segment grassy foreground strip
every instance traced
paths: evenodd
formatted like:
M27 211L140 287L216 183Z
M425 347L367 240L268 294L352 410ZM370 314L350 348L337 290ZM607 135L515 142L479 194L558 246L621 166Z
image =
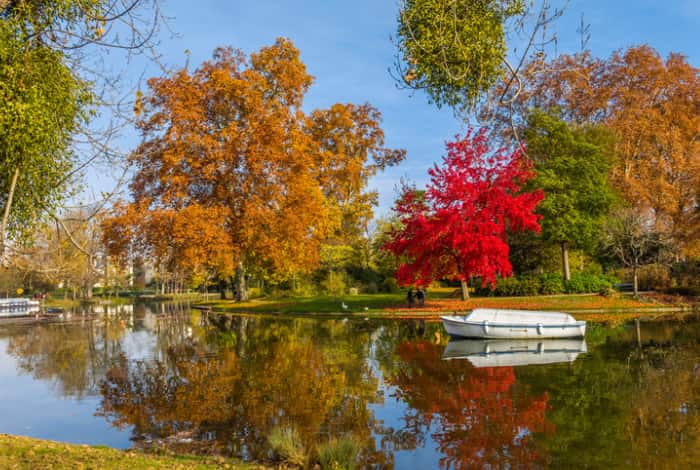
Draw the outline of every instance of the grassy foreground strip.
M207 302L201 304L216 311L226 313L267 313L290 314L344 314L374 316L432 316L449 312L463 312L477 307L542 310L556 310L570 312L589 312L639 310L650 310L676 306L657 303L652 299L638 300L629 295L606 297L598 295L567 295L512 297L474 297L467 301L454 298L452 289L432 289L428 291L427 301L423 307L406 308L404 294L365 294L337 297L324 296L306 297L265 298L242 303L221 300Z
M210 457L159 455L147 454L135 451L125 451L104 447L69 444L10 435L0 434L0 468L21 469L143 469L224 469L246 470L261 469L266 467L240 463L236 461Z

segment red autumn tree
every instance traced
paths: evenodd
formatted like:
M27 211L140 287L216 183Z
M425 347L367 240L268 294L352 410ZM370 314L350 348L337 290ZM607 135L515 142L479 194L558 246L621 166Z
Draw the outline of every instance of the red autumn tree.
M406 188L393 209L399 215L400 226L391 232L389 242L383 246L403 260L396 274L401 285L417 284L426 285L435 279L448 279L461 281L463 300L468 298L468 282L471 277L480 277L483 283L495 284L496 276L509 276L512 270L508 259L509 249L506 239L507 233L528 230L539 231L538 217L533 210L543 198L543 191L521 192L524 183L534 176L531 165L520 150L510 152L503 148L492 151L487 140L486 130L476 131L470 130L465 137L447 143L447 156L443 157L443 164L428 171L432 179L424 193L412 188Z

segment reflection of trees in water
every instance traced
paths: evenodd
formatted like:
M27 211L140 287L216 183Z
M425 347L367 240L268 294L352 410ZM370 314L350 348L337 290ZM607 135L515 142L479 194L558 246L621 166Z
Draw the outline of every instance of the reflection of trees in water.
M19 368L38 379L53 382L61 395L80 398L87 395L94 395L98 393L101 380L115 358L123 352L119 338L122 329L117 318L103 318L96 320L85 320L78 322L42 324L10 332L8 336L8 353L17 359Z
M93 319L79 319L69 322L0 328L0 334L21 368L41 380L53 381L61 394L79 397L100 392L104 395L100 412L117 425L134 426L134 437L149 439L172 438L173 447L182 451L232 454L261 459L267 455L269 433L276 426L295 426L309 447L333 437L351 434L363 441L362 466L392 466L394 450L423 448L429 438L437 442L443 468L551 465L562 469L582 466L691 467L700 455L700 322L681 327L675 324L642 325L639 346L635 328L599 329L591 351L571 364L519 368L475 369L464 361L441 361L441 354L447 338L439 336L440 324L420 321L324 321L236 316L206 318L182 305L135 305L133 309L114 310ZM374 418L370 405L381 402L378 368L408 407L402 429L386 428ZM125 336L145 331L154 338L143 362L130 360ZM378 450L373 435L382 440Z
M185 324L189 324L189 317L182 314L183 305L164 308L160 317L152 312L151 306L136 305L82 307L71 312L69 319L48 323L38 323L30 325L6 325L0 328L0 336L8 340L8 353L17 360L18 368L38 379L52 382L61 395L79 398L89 395L97 395L107 371L124 358L124 340L126 335L135 330L144 329L144 319L149 315L155 319L153 327L157 340L155 355L166 356L168 345L182 344L184 338L189 338Z
M635 468L693 468L700 460L700 339L700 324L696 324L691 335L689 329L684 329L681 339L667 328L659 328L641 335L641 345L630 357L633 379L634 397L626 414L625 425L626 437L635 451L629 458Z
M180 350L169 350L176 365L173 369L160 361L123 367L110 373L102 388L103 398L101 413L118 425L133 425L136 438L161 440L174 435L195 439L167 442L175 449L191 452L217 452L264 460L268 455L268 438L273 428L291 426L299 432L308 450L331 437L352 435L366 444L361 457L365 465L388 463L387 455L376 453L371 435L374 424L368 405L376 400L377 379L367 364L369 337L373 329L356 322L264 319L240 316L232 317L211 316L211 320L219 332L217 343L221 349L215 357L207 356L196 358L188 353L174 357Z
M543 465L546 461L544 453L534 442L533 433L550 433L554 429L545 419L548 397L546 393L536 395L516 384L513 367L488 368L478 369L466 361L441 361L442 346L427 341L402 342L397 349L401 362L386 379L396 386L396 395L411 407L404 417L406 424L403 434L413 435L417 445L424 443L426 433L437 443L442 454L440 465L445 468L490 468L527 467Z
M696 346L693 350L676 351L666 355L652 367L647 362L641 365L637 379L639 384L643 384L631 406L627 418L625 428L626 434L635 451L631 458L635 468L691 468L697 465L700 458L700 349Z
M547 418L556 425L556 435L544 436L540 443L548 450L551 465L558 468L576 468L584 464L596 468L691 468L700 456L700 344L700 323L682 326L678 323L642 324L639 345L634 325L616 329L595 348L572 364L541 368L518 369L518 381L540 392L547 390L550 397Z

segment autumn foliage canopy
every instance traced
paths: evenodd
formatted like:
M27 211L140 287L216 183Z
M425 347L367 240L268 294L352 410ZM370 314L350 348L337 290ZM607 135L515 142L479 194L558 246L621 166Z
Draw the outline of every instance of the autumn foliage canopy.
M690 64L682 54L672 53L665 58L647 44L615 52L608 58L597 58L588 51L572 55L564 54L549 61L539 57L523 69L523 88L514 105L496 120L510 133L511 121L525 125L533 110L555 111L563 120L576 126L592 124L602 125L610 130L615 138L616 159L611 170L611 183L628 204L642 213L649 214L655 229L670 239L681 254L694 256L700 252L700 213L697 209L700 178L700 70Z
M533 210L543 198L543 191L521 192L524 184L534 176L530 164L521 151L509 152L505 149L492 150L487 140L486 130L468 132L466 136L447 143L447 153L441 166L437 165L429 171L431 180L424 194L412 188L405 189L395 207L401 226L391 232L390 241L383 247L403 259L397 273L399 283L426 285L434 280L447 278L466 282L472 277L480 277L483 283L494 285L497 276L511 275L511 266L508 259L509 249L506 238L508 231L539 230L538 217Z
M170 272L206 272L225 275L240 264L260 274L280 277L317 267L320 243L337 235L346 224L353 225L372 217L371 208L377 194L365 190L367 180L376 172L403 159L405 151L384 148L380 113L369 104L337 103L326 109L302 112L303 97L313 81L292 42L279 38L276 43L248 56L231 48L217 48L212 59L192 72L186 68L148 82L149 91L138 98L135 109L143 142L129 158L135 174L130 186L133 202L117 205L111 218L105 222L105 240L111 255L124 257L134 253L153 260Z

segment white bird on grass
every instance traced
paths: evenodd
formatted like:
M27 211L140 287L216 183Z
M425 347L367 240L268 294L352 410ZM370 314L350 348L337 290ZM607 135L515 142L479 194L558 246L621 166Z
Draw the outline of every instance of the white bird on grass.
M348 309L348 305L347 305L343 302L341 302L341 307L343 310L347 310Z

